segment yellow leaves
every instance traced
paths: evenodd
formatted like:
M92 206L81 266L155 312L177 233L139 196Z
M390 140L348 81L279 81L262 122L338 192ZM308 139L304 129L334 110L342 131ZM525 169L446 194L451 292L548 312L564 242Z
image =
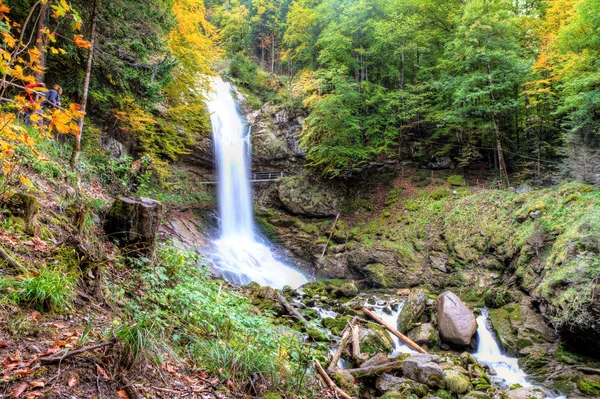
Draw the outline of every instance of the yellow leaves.
M15 38L8 32L3 31L2 34L3 39L6 44L9 48L14 48L18 40Z
M83 39L83 35L74 35L74 41L77 46L81 48L89 49L91 47L91 43L90 42Z
M52 11L53 9L52 17L56 19L58 19L64 17L71 9L69 5L66 1L67 0L61 0L60 3L52 5Z
M30 179L25 176L20 176L19 179L20 182L26 186L30 188L33 186L31 181L30 180Z
M67 110L63 110L59 109L52 113L51 120L50 129L54 128L58 133L63 134L72 134L78 136L80 132L76 119L83 117L83 113L79 111L78 107L71 106L71 108Z
M22 66L18 65L15 65L13 69L10 71L10 75L17 79L21 80L28 83L33 83L35 82L35 78L33 76L25 74Z

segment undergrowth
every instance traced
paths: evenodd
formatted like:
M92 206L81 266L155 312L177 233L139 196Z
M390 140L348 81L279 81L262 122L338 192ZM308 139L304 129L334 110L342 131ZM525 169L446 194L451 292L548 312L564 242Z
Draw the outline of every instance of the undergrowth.
M126 304L122 320L112 331L124 345L125 363L133 364L141 358L160 363L168 360L179 362L186 358L195 369L203 370L241 385L258 378L261 386L293 394L297 397L310 396L313 383L306 375L317 352L308 344L303 343L302 337L297 331L275 324L270 314L262 314L252 306L248 299L228 289L222 281L209 280L204 260L195 254L180 249L169 243L159 245L155 262L140 258L134 268L135 278L125 283L125 288L107 280L110 291Z

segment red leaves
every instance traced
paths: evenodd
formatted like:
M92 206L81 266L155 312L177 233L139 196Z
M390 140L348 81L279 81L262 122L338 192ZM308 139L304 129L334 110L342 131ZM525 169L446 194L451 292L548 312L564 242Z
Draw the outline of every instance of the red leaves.
M117 392L119 398L122 399L130 399L128 393L123 389Z
M4 341L0 341L0 348L5 348L9 346L9 344Z

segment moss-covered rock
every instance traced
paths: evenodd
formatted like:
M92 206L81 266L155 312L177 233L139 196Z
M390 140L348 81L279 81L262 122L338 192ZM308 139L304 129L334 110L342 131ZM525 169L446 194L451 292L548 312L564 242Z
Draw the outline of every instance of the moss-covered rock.
M596 378L589 376L588 377L582 378L577 381L577 386L580 391L585 394L595 397L600 397L600 377L596 376Z
M460 394L464 393L468 391L472 388L471 384L468 378L462 374L457 372L452 371L448 371L444 373L443 381L445 388L449 391L453 393Z
M464 186L465 184L465 180L463 176L461 175L453 175L448 178L448 182L453 186Z
M340 206L339 193L332 186L323 184L315 180L311 180L304 176L294 176L284 178L280 180L277 187L278 197L285 208L290 212L296 215L301 215L311 217L335 217L339 212Z
M380 353L387 354L393 351L394 345L390 337L384 329L378 325L372 324L367 324L360 332L359 336L361 352L373 355Z
M404 303L397 319L397 327L398 331L405 333L413 328L415 324L423 314L426 307L427 297L425 291L419 287L411 290L410 294Z

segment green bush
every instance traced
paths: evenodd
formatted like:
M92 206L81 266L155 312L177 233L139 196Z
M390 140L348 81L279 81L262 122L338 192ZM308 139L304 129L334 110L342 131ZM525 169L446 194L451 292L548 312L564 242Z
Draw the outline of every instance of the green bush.
M465 184L465 180L463 176L459 175L453 175L448 178L448 182L453 186L464 186Z

